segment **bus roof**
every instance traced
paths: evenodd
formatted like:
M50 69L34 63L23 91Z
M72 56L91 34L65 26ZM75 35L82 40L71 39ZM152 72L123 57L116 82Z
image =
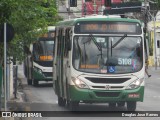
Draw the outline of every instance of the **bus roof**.
M68 20L61 21L56 24L56 26L74 26L77 22L84 21L116 21L119 22L117 21L128 22L137 22L141 24L140 20L136 19L126 18L121 18L120 16L116 15L106 15L108 16L104 15L94 15L90 16L87 16L79 18L72 19Z
M54 31L55 30L55 26L48 26L48 31Z
M48 26L47 29L49 31L55 31L55 26ZM42 29L41 28L36 31L41 31Z

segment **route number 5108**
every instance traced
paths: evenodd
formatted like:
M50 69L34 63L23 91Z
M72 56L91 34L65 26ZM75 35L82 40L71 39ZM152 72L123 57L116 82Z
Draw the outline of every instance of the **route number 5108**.
M118 64L121 65L131 65L132 63L132 59L128 58L118 58Z

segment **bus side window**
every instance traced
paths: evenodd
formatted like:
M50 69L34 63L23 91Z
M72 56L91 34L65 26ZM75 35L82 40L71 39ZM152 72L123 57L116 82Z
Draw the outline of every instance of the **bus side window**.
M72 30L69 30L69 34L68 45L68 50L71 50L72 44L71 46L72 41L71 43L72 39L72 33L73 35Z
M59 49L59 34L60 34L58 29L57 43L57 51L56 52L58 53L56 53L58 57L60 55L58 54L59 52L58 47Z
M62 35L62 29L61 29L57 32L59 32L58 35L57 48L57 56L61 56L61 40L63 36Z
M53 51L51 52L53 52L53 56L55 56L56 43L57 42L56 39L57 37L56 32L55 30L55 35L53 39L54 39Z
M68 57L67 42L68 36L68 29L65 30L65 35L64 44L65 42L64 47L64 57Z
M70 46L71 42L69 41L71 41L70 34L70 29L66 29L65 32L65 41L64 54L65 57L68 57L68 51L70 50Z

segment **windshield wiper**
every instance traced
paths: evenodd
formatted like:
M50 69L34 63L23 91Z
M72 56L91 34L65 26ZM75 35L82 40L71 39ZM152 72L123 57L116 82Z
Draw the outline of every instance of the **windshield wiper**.
M102 49L101 45L99 45L91 33L89 36L89 40L88 40L84 42L83 41L84 47L84 51L86 51L85 48L85 44L91 41L92 40L100 52L99 56L100 54L102 59ZM86 66L86 62L85 60L85 64ZM85 57L84 59L86 59Z
M89 40L88 40L82 43L85 44L91 41L92 40L97 47L100 52L102 48L100 45L99 45L95 39L91 33L89 36Z
M113 48L117 46L122 40L124 40L125 37L127 37L127 34L123 34L125 35L123 36L112 46L111 47Z
M101 57L102 59L102 46L98 44L96 40L95 39L91 33L89 36L91 39L89 40L92 40L97 47L100 52Z
M90 40L92 40L95 44L100 52L101 50L102 52L102 47L99 45L91 33L89 36Z

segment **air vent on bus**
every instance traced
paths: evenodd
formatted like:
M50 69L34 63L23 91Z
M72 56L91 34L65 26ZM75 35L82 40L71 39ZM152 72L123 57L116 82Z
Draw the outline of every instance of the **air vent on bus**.
M126 82L126 81L132 79L130 78L97 78L85 77L85 78L94 83L107 83L114 84L118 84Z
M45 76L46 77L52 77L52 72L43 72L43 73Z
M111 86L110 89L121 89L125 86ZM92 86L92 88L100 89L99 88L105 89L107 87L103 86Z

